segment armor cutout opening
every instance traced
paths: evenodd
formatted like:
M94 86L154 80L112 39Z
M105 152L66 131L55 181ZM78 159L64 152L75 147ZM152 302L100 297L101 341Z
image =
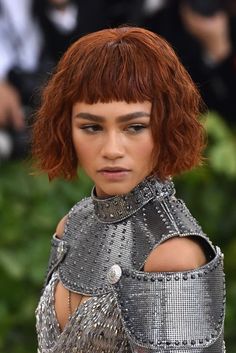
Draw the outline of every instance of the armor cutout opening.
M61 281L59 281L55 284L54 293L54 304L56 316L61 331L63 331L66 325L71 317L78 309L80 307L87 301L91 299L91 297L90 296L86 296L78 293L71 292L70 293L68 289L64 287Z
M178 236L172 237L163 241L156 246L154 248L149 254L145 261L142 271L148 272L171 271L175 272L176 271L194 270L210 262L216 255L212 247L207 240L199 236L182 235ZM180 242L184 238L190 240L190 242Z

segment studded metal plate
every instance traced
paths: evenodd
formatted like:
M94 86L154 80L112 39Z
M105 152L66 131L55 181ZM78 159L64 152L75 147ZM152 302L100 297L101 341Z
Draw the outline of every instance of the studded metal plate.
M166 239L178 235L196 235L207 239L200 227L182 202L175 198L174 193L173 183L169 182L162 183L152 179L144 181L128 194L114 197L107 199L88 198L80 202L73 207L69 214L63 240L67 245L68 250L59 266L60 279L65 286L73 291L89 295L108 293L110 289L106 279L108 270L115 264L138 270L142 268L148 255L155 246ZM118 213L122 209L122 216Z
M195 352L224 353L223 329L225 309L224 305L225 301L225 286L223 272L222 254L218 247L216 257L209 263L198 269L184 272L173 272L147 273L133 270L122 269L123 276L112 285L116 295L118 304L127 333L134 345L140 346L161 352L172 352L178 351Z

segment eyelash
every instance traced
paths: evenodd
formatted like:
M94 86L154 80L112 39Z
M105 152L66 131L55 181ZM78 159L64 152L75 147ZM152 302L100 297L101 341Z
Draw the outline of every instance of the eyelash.
M132 134L137 134L141 132L145 129L148 128L148 125L142 124L133 124L131 125L127 126L125 130ZM85 131L87 133L91 134L95 134L103 129L102 126L95 124L91 124L89 125L83 125L79 127L80 129Z
M92 125L83 125L79 127L81 130L85 130L85 132L90 133L95 133L103 129L98 125L94 124L90 124Z
M149 126L142 124L133 124L128 127L129 131L135 134L135 133L139 133L141 132Z

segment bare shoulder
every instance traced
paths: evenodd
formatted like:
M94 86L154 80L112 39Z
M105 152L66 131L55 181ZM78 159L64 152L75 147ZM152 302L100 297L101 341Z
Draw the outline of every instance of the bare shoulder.
M59 222L56 228L56 236L59 238L61 238L63 234L64 230L68 215L65 215Z
M171 271L175 272L179 271L192 270L206 264L207 260L203 249L200 243L196 238L188 237L174 237L164 242L155 248L149 255L144 267L144 271L151 272Z

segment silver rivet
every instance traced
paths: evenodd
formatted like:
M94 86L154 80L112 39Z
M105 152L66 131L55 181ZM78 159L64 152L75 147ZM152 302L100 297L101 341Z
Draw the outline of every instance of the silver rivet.
M65 245L63 241L62 240L59 244L59 245L57 249L58 256L61 256L63 253L65 249L64 245Z
M108 272L107 277L107 279L110 284L114 284L118 282L121 277L122 273L121 267L118 265L116 264L112 266Z

